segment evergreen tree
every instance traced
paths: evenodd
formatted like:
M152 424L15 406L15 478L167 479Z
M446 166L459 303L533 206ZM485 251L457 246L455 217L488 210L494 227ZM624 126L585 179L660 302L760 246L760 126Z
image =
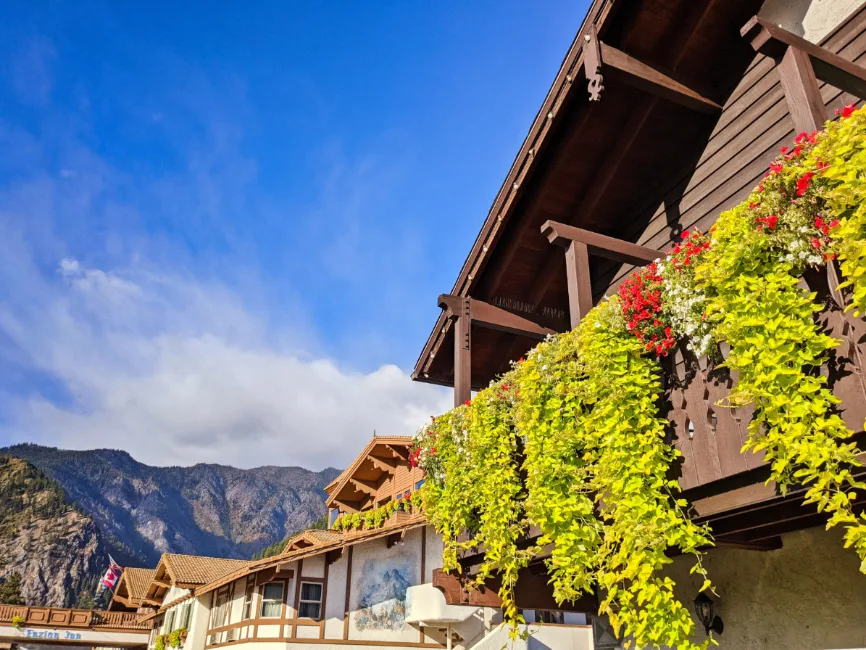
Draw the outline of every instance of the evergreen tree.
M25 603L21 590L22 579L19 573L13 571L0 585L0 604L15 605L24 605Z
M94 604L94 599L92 595L89 590L85 589L80 591L77 597L74 607L78 609L95 609Z

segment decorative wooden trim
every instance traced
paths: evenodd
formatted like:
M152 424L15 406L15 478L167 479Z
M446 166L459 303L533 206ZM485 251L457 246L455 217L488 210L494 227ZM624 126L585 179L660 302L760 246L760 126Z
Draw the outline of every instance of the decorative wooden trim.
M390 475L394 475L397 467L397 463L391 459L387 459L371 455L369 457L372 464L378 469Z
M285 619L287 615L288 601L288 596L289 584L287 580L281 580L283 583L281 611L281 619Z
M348 547L346 577L345 600L345 607L343 631L343 640L348 640L350 620L350 602L351 588L352 572L353 546Z
M472 325L476 325L490 329L512 333L540 340L549 335L556 334L554 330L540 325L526 318L481 300L469 298L469 314ZM464 300L468 300L460 297L447 294L443 294L438 297L438 307L445 309L448 317L459 317Z
M595 25L591 25L584 37L585 43L583 51L584 72L587 79L590 101L600 101L601 93L604 90L602 70L602 56Z
M371 486L365 482L358 480L359 479L350 478L348 482L360 491L373 497L375 497L378 492L377 488Z
M398 458L403 461L407 461L409 457L408 447L390 444L386 444L385 447L392 452L396 458Z

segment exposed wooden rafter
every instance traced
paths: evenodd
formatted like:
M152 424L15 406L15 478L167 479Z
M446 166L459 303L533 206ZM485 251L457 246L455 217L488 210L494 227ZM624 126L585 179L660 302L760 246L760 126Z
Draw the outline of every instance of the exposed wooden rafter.
M599 41L594 27L585 35L584 66L591 101L599 101L604 87L604 74L619 79L628 84L659 96L673 102L704 113L715 114L721 112L722 106L674 78L674 74L643 62L622 51Z
M352 485L358 490L362 492L371 496L376 496L379 487L374 485L369 482L354 478L350 478L348 482Z
M394 460L370 455L369 458L372 464L381 471L390 475L394 474L396 470L397 464Z
M402 461L407 461L409 457L409 451L407 447L396 445L390 445L390 444L385 447L392 452L394 456L398 458Z

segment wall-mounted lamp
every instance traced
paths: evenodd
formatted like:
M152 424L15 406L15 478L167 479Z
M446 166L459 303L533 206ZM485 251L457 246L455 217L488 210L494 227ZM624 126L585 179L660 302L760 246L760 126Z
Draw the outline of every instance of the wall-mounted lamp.
M722 619L718 616L714 615L714 601L701 591L694 600L694 606L695 612L699 620L704 627L706 633L714 632L720 634L723 632L724 626Z

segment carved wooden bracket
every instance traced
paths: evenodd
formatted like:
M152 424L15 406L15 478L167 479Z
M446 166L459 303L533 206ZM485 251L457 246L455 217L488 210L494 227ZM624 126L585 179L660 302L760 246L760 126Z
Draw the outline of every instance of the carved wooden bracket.
M722 106L674 78L673 74L660 68L647 64L599 40L594 25L584 37L585 41L583 49L584 72L588 82L588 89L591 101L598 101L604 88L604 79L603 72L610 72L610 76L617 78L630 85L636 87L697 111L712 114L721 112Z

